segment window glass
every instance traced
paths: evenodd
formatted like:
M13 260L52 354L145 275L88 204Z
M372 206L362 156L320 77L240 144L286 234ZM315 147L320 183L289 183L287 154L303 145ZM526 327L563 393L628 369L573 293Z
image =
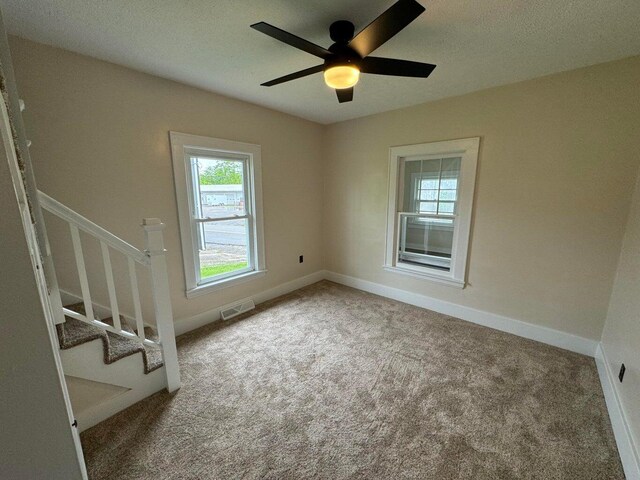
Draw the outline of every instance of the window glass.
M402 215L400 225L400 237L398 257L398 263L426 266L444 271L450 271L453 240L453 233L454 219L441 219L423 218L410 215Z
M420 202L419 205L418 212L421 213L430 213L435 214L437 213L438 203L436 202Z
M455 201L457 198L457 190L440 190L439 193L439 200L442 201Z
M405 161L404 168L405 173L403 199L403 211L408 212L436 214L455 214L456 208L457 194L461 157L446 158L415 160Z
M245 214L244 203L244 161L237 160L220 159L198 156L191 159L195 167L194 177L197 181L196 189L199 194L197 199L201 207L200 215L204 218L222 218Z
M422 265L445 271L450 271L453 245L453 236L456 208L461 161L460 157L412 160L404 161L404 212L400 226L400 239L398 251L398 263Z
M197 237L200 283L205 283L228 277L240 273L252 270L250 254L250 213L246 204L246 159L223 158L200 156L191 156L192 169L194 222Z
M202 223L203 246L199 249L200 275L203 281L247 270L249 265L248 260L248 220L244 218L235 220L225 220Z
M454 202L439 202L438 205L438 213L443 214L448 214L453 215L455 206Z

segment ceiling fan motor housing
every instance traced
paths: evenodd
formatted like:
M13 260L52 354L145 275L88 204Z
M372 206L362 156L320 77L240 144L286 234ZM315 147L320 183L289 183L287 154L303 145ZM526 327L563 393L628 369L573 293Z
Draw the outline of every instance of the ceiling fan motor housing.
M355 31L355 27L353 23L349 21L343 20L338 20L340 21L333 22L330 27L330 37L333 41L337 43L346 44L353 39Z
M355 51L346 45L337 44L337 43L328 48L334 54L325 59L324 65L325 69L335 66L344 65L349 65L359 67L362 59Z
M352 22L345 20L339 20L331 24L330 29L330 37L335 43L328 48L333 55L325 59L324 65L326 69L334 66L345 65L349 65L359 67L362 57L352 48L348 44L354 38L355 27Z

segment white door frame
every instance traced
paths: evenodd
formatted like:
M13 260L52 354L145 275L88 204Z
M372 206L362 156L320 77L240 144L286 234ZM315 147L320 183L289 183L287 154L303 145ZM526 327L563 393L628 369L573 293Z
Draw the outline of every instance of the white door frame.
M49 287L45 278L42 253L37 233L31 217L31 211L40 212L37 195L31 191L28 199L22 174L19 168L12 130L7 108L4 101L0 96L0 136L2 145L0 155L6 157L24 229L25 239L30 255L35 279L49 336L53 356L60 386L64 399L69 426L74 442L79 465L82 477L86 479L87 475L81 444L62 367L54 316L49 293ZM19 105L13 80L13 73L4 24L0 16L0 45L5 82L11 106ZM26 139L22 138L23 128L16 128L19 143L26 147ZM21 113L18 106L17 112L13 107L14 123L21 122ZM24 162L31 162L28 153L21 149L22 157ZM40 232L45 235L46 243L46 233Z

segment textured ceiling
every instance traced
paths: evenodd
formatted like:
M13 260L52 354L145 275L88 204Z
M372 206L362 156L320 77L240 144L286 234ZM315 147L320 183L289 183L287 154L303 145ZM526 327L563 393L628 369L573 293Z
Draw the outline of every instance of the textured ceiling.
M640 54L640 0L482 0L418 0L428 9L416 21L376 51L377 55L438 64L430 79L415 79L363 75L356 89L353 103L338 104L334 92L324 85L321 74L269 88L259 86L261 82L320 63L317 58L289 47L249 28L252 23L265 21L325 47L329 47L328 26L336 19L352 20L357 31L395 2L390 0L184 0L0 0L6 25L10 33L265 106L322 123L329 123L376 113L629 56Z

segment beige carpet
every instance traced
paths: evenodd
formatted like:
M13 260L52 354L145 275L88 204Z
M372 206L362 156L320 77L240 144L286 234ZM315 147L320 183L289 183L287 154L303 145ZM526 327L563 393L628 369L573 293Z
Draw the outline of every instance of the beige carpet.
M82 438L91 479L436 479L623 479L623 475L594 362L589 358L324 281L265 304L241 320L204 328L179 338L179 350L183 387L174 397L161 392L83 433Z

